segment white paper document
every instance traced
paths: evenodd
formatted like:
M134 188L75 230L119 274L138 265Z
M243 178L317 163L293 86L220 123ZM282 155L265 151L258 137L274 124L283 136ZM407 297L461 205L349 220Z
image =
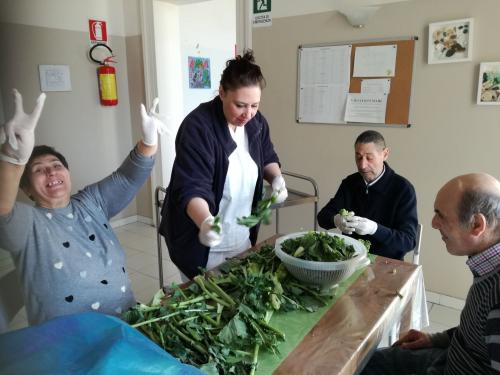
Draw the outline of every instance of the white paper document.
M390 94L390 89L391 79L383 79L365 79L361 80L361 93L372 94Z
M344 123L345 106L350 82L350 68L351 46L328 46L324 47L305 48L301 50L300 55L299 109L298 118L299 122L336 123Z
M300 103L299 121L303 122L324 123L331 123L340 124L345 123L344 117L348 88L334 85L330 86L327 85L323 86L317 85L312 87L304 87L300 89L301 98Z
M69 65L39 65L40 86L42 92L59 91L72 91Z
M376 123L381 124L385 123L385 119L387 100L387 95L381 94L372 94L350 93L347 99L345 115L345 121L350 122Z
M397 45L383 45L379 46L357 47L355 51L353 77L395 77L395 69L397 50Z

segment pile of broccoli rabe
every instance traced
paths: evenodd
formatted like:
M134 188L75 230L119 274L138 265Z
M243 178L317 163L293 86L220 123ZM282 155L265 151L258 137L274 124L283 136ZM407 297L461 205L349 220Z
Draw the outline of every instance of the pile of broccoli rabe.
M205 374L254 374L258 361L258 354L261 349L276 353L279 342L285 340L285 334L272 326L269 322L274 312L282 313L294 310L315 311L318 307L326 305L332 298L335 290L325 290L302 284L290 275L275 255L273 246L264 245L259 252L254 252L244 259L232 259L222 265L220 274L205 273L196 277L189 287L182 289L175 285L169 296L163 298L161 294L157 295L149 306L141 304L134 307L123 315L124 320L141 331L165 350L183 362L199 367Z
M165 350L183 362L197 367L206 374L254 374L258 364L258 354L261 349L276 353L279 342L285 340L285 334L272 326L270 320L274 312L283 313L294 310L313 311L329 302L337 289L325 289L303 284L291 276L277 257L272 246L265 245L259 250L244 258L233 258L220 266L220 273L205 272L194 278L194 282L184 289L175 284L167 297L160 290L149 305L138 304L122 315L124 320L141 331ZM342 238L322 232L309 232L303 236L282 242L282 249L289 254L304 259L319 261L338 261L352 258L355 252L352 245L346 245ZM276 197L272 196L260 202L257 210L251 216L239 219L239 223L250 227L261 222L268 223L270 215L270 207ZM212 229L220 233L220 217L216 217ZM365 241L368 250L370 242Z

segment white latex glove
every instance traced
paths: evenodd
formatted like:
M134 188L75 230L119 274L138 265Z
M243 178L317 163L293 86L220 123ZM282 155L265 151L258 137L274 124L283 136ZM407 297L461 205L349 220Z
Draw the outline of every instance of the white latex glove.
M141 112L142 122L141 127L143 139L143 143L149 146L153 146L157 144L158 134L162 134L163 132L167 131L167 127L159 118L159 113L155 111L159 102L159 98L155 98L152 106L148 114L143 103L141 103Z
M354 212L350 211L348 217L343 216L337 213L334 217L334 223L337 229L338 228L343 233L351 235L354 231L354 228L351 223L347 219L347 218L354 217Z
M13 89L14 100L15 104L15 112L13 118L0 127L0 159L18 165L25 165L29 159L33 149L35 140L34 131L42 111L46 96L43 92L37 99L35 107L31 114L25 114L23 107L23 102L21 94L15 89Z
M215 246L221 243L222 239L222 235L213 230L212 226L213 228L215 218L211 215L204 219L200 227L198 238L201 243L206 246L211 247Z
M275 194L277 198L276 199L276 203L278 204L282 203L286 200L288 196L288 192L287 190L285 181L282 175L279 175L275 177L274 178L271 185L272 186L273 194Z
M357 216L353 216L351 217L347 217L347 220L354 229L355 232L360 235L371 235L375 233L378 227L377 223L369 219L362 217Z

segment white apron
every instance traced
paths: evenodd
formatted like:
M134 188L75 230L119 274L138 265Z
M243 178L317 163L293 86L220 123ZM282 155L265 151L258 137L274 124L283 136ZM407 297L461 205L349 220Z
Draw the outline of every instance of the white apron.
M221 218L221 224L222 242L218 245L211 248L206 269L214 268L225 260L225 258L235 256L249 248L251 245L249 237L249 228L241 225L237 224L237 218L250 215L251 213L253 197L258 176L258 169L256 164L249 154L248 139L244 127L237 127L235 131L229 129L231 135L237 146L229 157L229 164L224 186L223 193L219 208L219 214Z

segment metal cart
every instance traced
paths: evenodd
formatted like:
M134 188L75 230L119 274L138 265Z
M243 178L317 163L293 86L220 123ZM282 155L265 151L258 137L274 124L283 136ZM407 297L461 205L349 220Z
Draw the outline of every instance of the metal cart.
M276 210L275 222L276 230L276 234L280 233L279 227L280 223L280 209L291 206L313 203L314 210L313 213L313 224L314 230L317 230L317 220L319 193L318 186L313 178L303 175L287 171L282 171L283 175L296 179L306 181L310 183L314 192L315 193L306 193L289 187L290 183L287 181L288 198L283 203L274 205L270 208ZM159 278L160 288L164 288L163 267L162 238L159 232L159 226L161 218L161 210L164 200L166 192L165 188L158 186L155 190L155 203L156 225L157 244L159 271ZM270 189L270 185L265 188Z

